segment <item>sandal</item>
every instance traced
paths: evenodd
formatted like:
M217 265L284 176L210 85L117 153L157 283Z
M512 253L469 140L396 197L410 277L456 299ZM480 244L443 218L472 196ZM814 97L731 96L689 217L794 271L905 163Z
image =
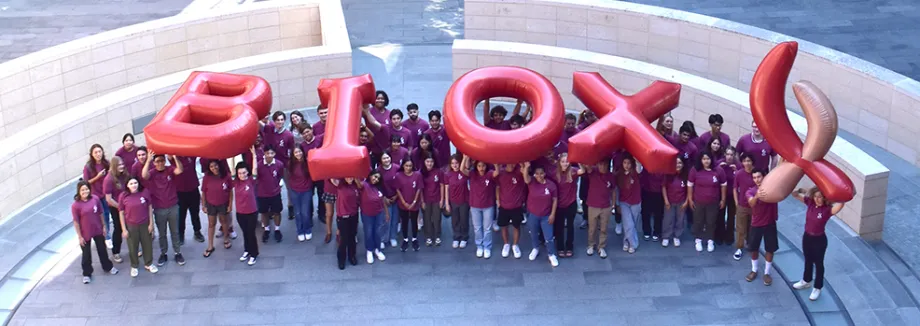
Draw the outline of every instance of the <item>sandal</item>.
M232 247L232 243L229 241L225 241L224 244L224 248L226 249L230 249Z
M557 251L557 256L562 257L566 257L565 254L565 252L561 250L559 251Z
M567 250L565 253L565 257L572 257L573 255L573 251L571 250Z
M214 248L208 248L210 249L206 249L203 255L206 258L210 257L211 255L215 250Z

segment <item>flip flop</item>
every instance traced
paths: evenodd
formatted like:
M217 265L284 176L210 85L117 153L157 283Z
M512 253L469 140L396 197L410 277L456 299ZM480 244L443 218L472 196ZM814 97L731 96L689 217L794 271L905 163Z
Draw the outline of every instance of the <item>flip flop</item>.
M211 255L215 250L214 248L209 248L211 249L206 249L206 250L203 255L206 258L210 257Z
M224 248L226 249L230 249L232 247L232 243L229 241L225 241L224 244Z

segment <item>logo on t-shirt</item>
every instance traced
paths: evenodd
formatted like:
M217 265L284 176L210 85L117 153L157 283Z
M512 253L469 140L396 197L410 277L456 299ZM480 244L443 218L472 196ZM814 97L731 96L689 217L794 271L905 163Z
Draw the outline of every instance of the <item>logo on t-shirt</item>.
M610 181L607 181L606 183L606 187L608 188L612 188L612 185Z
M634 179L630 179L630 181L629 179L630 185L634 184Z
M382 194L382 192L378 190L377 192L378 196L379 197L383 197Z
M718 183L718 180L716 176L712 176L712 179L713 183Z
M818 213L817 215L817 219L822 219L823 217L823 213Z
M98 211L98 206L93 206L93 213L97 213ZM820 217L820 214L819 215Z
M517 184L516 178L512 177L512 184Z
M171 175L167 175L167 181L171 181Z
M246 185L244 189L244 191L249 191L250 189L249 185Z
M548 188L544 188L544 194L546 195L550 195L550 192Z
M443 140L442 136L440 135L439 134L438 139L439 141Z
M412 184L412 188L415 189L417 185L415 180L414 182L413 180Z
M281 148L285 147L284 144L284 139L281 139L279 142L279 147L283 147Z
M400 142L401 144L405 144L405 139L402 137L400 137Z
M276 171L272 171L272 173L273 177L277 177L277 171L275 170Z
M485 185L488 186L489 186L490 180L486 179L485 181Z
M680 186L681 188L685 188L686 187L685 182L686 181L681 181Z
M421 136L422 134L422 130L420 129L417 130L417 135Z
M222 190L227 190L228 187L226 183L222 183Z
M689 153L687 152L686 151L683 155L685 159L688 159L689 157Z
M462 174L458 173L457 176L458 176L458 180L462 180Z
M765 149L762 149L761 152L762 152L762 156L767 156L767 153Z
M140 197L140 203L142 204L146 204L146 200L145 197Z

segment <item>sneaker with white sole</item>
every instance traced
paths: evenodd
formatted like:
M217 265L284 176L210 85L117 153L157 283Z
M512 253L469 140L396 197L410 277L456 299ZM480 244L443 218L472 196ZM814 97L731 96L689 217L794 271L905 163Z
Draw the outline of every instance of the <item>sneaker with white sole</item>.
M598 250L599 256L600 258L605 259L607 258L607 253L605 249L603 248L602 248Z
M665 248L669 246L669 239L662 239L661 243L662 247L666 247Z
M489 259L491 256L491 249L484 249L483 256L484 259Z
M737 261L741 260L741 259L743 255L743 251L741 249L737 249L733 255L733 259Z
M242 256L239 259L240 262L245 262L250 256L251 255L247 252L243 252Z
M151 266L145 266L145 269L152 274L154 274L158 273L158 269L157 266L153 265L149 265Z
M673 243L674 247L680 247L681 245L681 243L680 239L676 238L673 238Z
M459 248L466 248L467 244L467 241L460 241L459 246Z
M586 249L586 253L588 256L592 256L593 255L595 251L593 246L591 246Z
M636 249L631 247L628 249L628 253L630 254L634 254L636 251Z
M224 235L223 234L222 230L216 230L215 233L215 238L220 238Z
M256 264L258 258L250 256L248 261L247 264L248 266L252 266Z
M112 260L116 263L122 263L123 261L123 260L120 254L113 254Z
M707 252L713 252L715 249L715 245L713 240L708 240L707 245Z
M237 239L238 235L237 235L236 231L232 231L231 234L231 239Z
M429 247L433 245L433 240L429 238L427 240L426 238L425 245Z
M377 259L378 260L382 262L386 260L386 257L383 252L378 249L374 251Z
M615 232L617 235L621 235L623 231L622 223L617 223L615 227Z
M809 288L812 286L811 282L806 282L803 280L801 280L793 284L793 288L797 290L801 290L804 289Z
M119 271L117 268L113 267L107 272L111 275L116 275L120 272Z
M105 240L106 246L108 249L112 249L114 247L113 244L112 240L110 238L109 240Z
M477 248L476 253L476 257L478 258L482 258L484 253L484 250L481 248Z
M441 238L436 238L434 242L435 246L441 246L442 242Z
M307 239L305 239L305 235L301 234L300 233L297 237L297 239L299 242L303 242Z
M534 261L537 257L539 253L539 250L535 248L530 252L528 259L529 257L529 260Z
M83 284L87 284L91 283L92 280L90 276L83 276L82 281Z
M459 246L459 241L456 240L452 242L452 248L457 249Z
M371 251L367 251L366 254L366 260L368 264L373 264L374 262L374 253Z
M814 288L816 289L813 289L809 297L809 300L814 301L815 301L819 298L821 293L821 289L820 289Z
M396 239L391 239L390 242L390 246L394 248L398 246L398 243Z
M626 252L629 250L629 246L628 244L624 244L622 248L623 251Z
M695 239L695 249L697 252L701 252L703 251L702 240L700 239Z
M559 265L557 257L554 255L549 255L548 259L552 267L556 267Z
M516 259L520 259L522 255L522 253L519 246L517 245L513 245L512 247L513 257Z
M659 236L655 235L652 236L652 241L656 242L659 241Z
M305 240L308 241L312 240L313 236L312 233L309 233L304 235Z
M502 257L505 258L509 257L511 249L511 245L509 244L504 244L501 253Z
M130 276L133 278L138 276L139 272L140 271L136 268L131 268L130 272Z

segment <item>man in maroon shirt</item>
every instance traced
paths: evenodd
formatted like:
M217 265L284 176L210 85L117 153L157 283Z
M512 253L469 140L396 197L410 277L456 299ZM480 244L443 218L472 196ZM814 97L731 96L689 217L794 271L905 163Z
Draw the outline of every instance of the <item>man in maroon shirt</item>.
M142 171L142 178L146 181L145 185L151 194L151 202L153 209L155 222L159 231L159 244L161 252L157 265L162 267L168 260L167 253L168 249L167 234L169 235L175 255L175 260L180 266L185 264L185 260L181 253L181 245L179 241L178 222L178 201L175 183L175 178L183 172L183 166L181 160L171 160L177 164L173 166L166 166L167 156L150 151ZM154 168L149 167L153 161Z
M738 153L744 153L753 157L754 159L756 169L760 169L766 171L771 170L778 162L776 153L768 142L761 133L755 122L752 122L752 132L744 135L740 137L736 145L736 149Z
M312 131L314 135L318 137L324 135L325 131L326 124L328 116L328 108L318 107L317 110L317 114L319 118L319 121L312 125Z
M409 117L408 119L402 122L403 127L409 130L409 138L406 142L409 144L408 148L410 149L418 147L418 143L423 133L430 128L429 123L424 120L419 119L419 109L418 104L412 103L407 106L407 113Z
M766 172L762 170L755 170L752 174L756 186L746 190L745 199L751 207L752 213L751 229L749 234L748 249L751 253L751 257L752 271L744 278L749 282L753 281L757 277L759 260L758 259L761 242L763 242L765 254L764 255L766 262L763 279L764 285L769 286L773 283L771 274L774 253L778 250L778 238L776 222L778 218L778 207L777 203L767 203L761 200L757 190L761 185Z
M733 183L732 195L736 204L735 232L736 236L736 250L733 256L734 260L740 260L743 255L744 244L747 239L751 218L751 210L750 206L744 198L747 190L755 186L752 175L754 168L754 158L742 152L740 158L743 169L736 171Z
M451 153L450 146L450 142L447 134L442 124L442 115L440 111L436 110L431 110L428 115L430 128L423 132L432 138L432 148L434 148L437 155L436 162L441 162L445 166L449 165Z

